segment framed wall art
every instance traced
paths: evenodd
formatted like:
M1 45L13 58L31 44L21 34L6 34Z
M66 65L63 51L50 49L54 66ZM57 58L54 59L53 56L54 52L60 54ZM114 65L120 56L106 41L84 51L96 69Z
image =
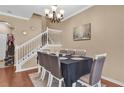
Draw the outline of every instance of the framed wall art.
M91 23L87 23L89 24L84 24L80 26L76 27L73 28L73 40L76 41L89 40L91 39Z

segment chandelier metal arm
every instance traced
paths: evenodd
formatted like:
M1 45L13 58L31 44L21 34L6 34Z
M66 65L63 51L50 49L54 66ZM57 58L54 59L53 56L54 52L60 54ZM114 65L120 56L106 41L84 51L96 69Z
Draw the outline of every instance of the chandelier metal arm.
M64 10L61 9L59 12L57 6L53 6L52 10L51 11L47 9L46 8L45 15L46 13L46 18L52 22L53 23L57 23L55 22L59 23L64 17Z

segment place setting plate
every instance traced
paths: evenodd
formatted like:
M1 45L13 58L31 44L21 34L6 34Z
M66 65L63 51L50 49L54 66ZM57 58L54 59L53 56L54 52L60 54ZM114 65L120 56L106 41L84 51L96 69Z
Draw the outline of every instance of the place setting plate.
M75 57L70 59L74 60L83 60L83 58Z
M65 60L69 58L63 57L59 57L60 60Z

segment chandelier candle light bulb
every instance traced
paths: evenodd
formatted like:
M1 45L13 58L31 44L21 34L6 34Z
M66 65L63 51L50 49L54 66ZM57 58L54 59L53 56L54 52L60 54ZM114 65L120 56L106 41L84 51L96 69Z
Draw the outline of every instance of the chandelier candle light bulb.
M45 13L48 17L48 15L50 11L49 9L45 9Z
M61 14L59 12L57 15L58 20L59 19L61 18Z
M53 12L55 12L57 10L57 6L56 5L52 5L54 6L51 6Z
M53 18L53 14L51 12L49 15L49 18Z
M60 11L61 16L62 15L64 15L64 10L62 8Z

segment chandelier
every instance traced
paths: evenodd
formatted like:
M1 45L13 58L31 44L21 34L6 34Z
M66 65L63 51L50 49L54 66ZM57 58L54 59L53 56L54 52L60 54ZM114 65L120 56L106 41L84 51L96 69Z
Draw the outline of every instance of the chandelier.
M52 7L51 5L51 10L49 9L45 9L45 14L47 19L48 19L53 23L57 23L55 22L59 23L64 17L64 10L62 9L58 9L58 6L57 5L53 5Z

